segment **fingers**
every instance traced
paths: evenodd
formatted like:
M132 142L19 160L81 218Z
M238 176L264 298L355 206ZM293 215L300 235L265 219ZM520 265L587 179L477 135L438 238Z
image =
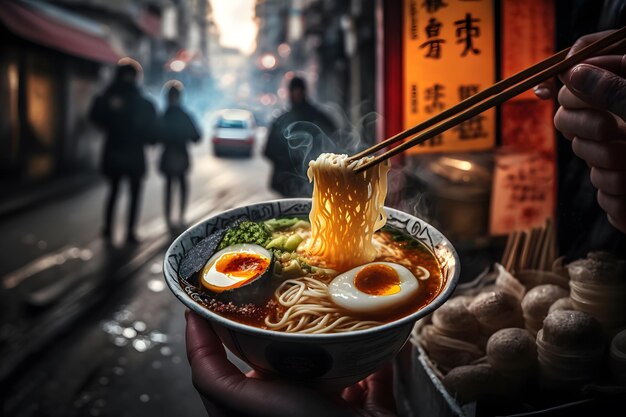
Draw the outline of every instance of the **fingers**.
M619 171L615 170L605 170L594 167L591 170L591 182L598 189L597 200L599 205L607 214L609 222L616 228L626 234L626 170Z
M579 98L593 107L603 110L608 110L615 114L623 120L626 120L626 80L623 78L611 72L595 66L587 64L579 64L570 71L569 77L565 79L566 86ZM620 56L620 65L622 60Z
M558 101L561 106L566 108L573 109L585 109L592 108L592 106L575 95L567 86L563 86L559 91L558 96Z
M623 55L614 54L616 55L606 55L594 57L587 59L583 63L587 64L604 69L617 75L622 77L626 76L626 72L625 59ZM576 68L575 65L572 69ZM567 75L571 70L566 73Z
M621 135L617 122L614 117L610 113L591 109L570 109L562 107L557 110L554 119L555 127L569 138L574 136L590 140L603 141L618 139Z
M579 38L570 49L567 55L568 58L575 53L586 47L592 43L609 34L616 30L606 30L608 31L599 32L586 35ZM571 69L559 75L559 80L564 81L569 78L569 76ZM583 62L589 62L595 59L595 57L586 60ZM602 67L602 65L598 65L598 66ZM591 64L596 65L598 64Z
M556 97L558 92L557 93L557 88L556 84L555 79L551 79L536 86L533 91L537 97L543 100L552 99Z
M254 370L252 370L245 373L246 377L256 379L262 379L262 377L259 373Z
M626 221L623 217L620 219L616 218L611 215L607 215L609 223L615 227L617 229L626 234Z
M608 170L595 167L592 167L590 176L591 182L595 188L602 191L607 194L617 196L626 196L626 171Z
M274 417L291 416L343 416L350 415L346 408L342 408L317 392L280 382L248 378L240 372L238 368L228 361L223 346L208 321L189 311L187 318L186 336L187 354L191 367L194 386L209 402L220 404L239 415L270 416Z
M626 233L626 196L623 195L619 196L615 196L607 194L600 190L597 195L597 201L601 208L607 213L609 222L621 232Z
M590 166L600 168L612 170L622 170L626 169L626 140L621 140L602 142L591 140L587 140L575 137L572 142L572 148L574 153L579 157L587 162Z
M611 33L617 30L606 30L608 31L599 32L586 35L579 38L570 49L567 55L568 57L572 55L590 44L606 36Z
M186 342L187 356L192 369L192 378L195 386L202 393L219 400L228 396L229 392L238 388L246 378L235 365L228 361L224 348L208 321L189 311L186 314L187 323L186 330Z
M595 57L585 61L586 64L605 69L612 73L622 77L626 75L626 56L603 56L601 57ZM571 73L577 66L563 74L562 78L567 84L561 88L558 94L558 100L561 105L565 107L578 108L591 108L593 104L584 101L573 93L567 86Z
M572 141L572 148L575 154L584 160L591 169L591 182L598 190L597 200L600 206L607 214L609 223L626 234L626 142L624 133L618 122L609 112L626 121L626 57L614 54L591 58L559 76L565 85L559 92L558 99L561 106L554 117L555 127ZM575 43L568 54L569 56L613 31L606 31L582 37Z
M376 411L378 416L395 416L395 401L393 393L393 368L391 362L383 368L370 376L366 380L368 393L364 406L365 410Z
M358 383L344 389L341 395L344 401L345 401L352 406L356 408L362 406L365 394L365 391L361 385Z

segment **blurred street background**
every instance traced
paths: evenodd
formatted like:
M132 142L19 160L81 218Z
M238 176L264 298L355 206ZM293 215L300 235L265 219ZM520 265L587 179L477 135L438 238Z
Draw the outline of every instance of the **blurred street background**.
M287 121L308 121L303 138L325 136L334 151L355 152L409 127L570 44L577 34L555 36L559 28L569 27L570 3L564 0L399 1L363 0L0 0L0 383L0 416L201 416L206 414L193 387L184 352L184 309L165 285L161 266L165 250L180 232L209 215L250 202L279 198L276 158L291 162L292 174L302 180L307 159L294 160L293 148L312 150L298 141L285 142ZM552 123L553 104L528 93L470 120L393 160L387 204L426 219L449 237L461 256L463 281L470 281L499 259L507 232L541 225L555 213L555 133ZM102 171L117 132L128 133L136 127L110 115L124 107L126 96L117 94L122 61L135 77L127 89L145 100L156 115L142 128L154 135L138 146L146 167L139 196L138 219L131 237L125 226L130 196L127 182L122 181L113 224L106 228L105 209L113 175ZM172 222L164 215L165 173L162 161L170 138L162 115L174 108L182 109L200 134L198 142L192 133L175 150L187 149L190 167L183 176L188 179L188 203L182 221ZM107 115L95 118L92 111L97 96L109 107ZM284 145L277 158L266 152L266 144L275 151L276 140ZM289 195L310 196L306 186ZM179 102L171 93L172 86L182 91ZM288 111L280 126L272 123Z
M310 98L329 114L336 126L349 134L357 128L365 141L373 142L375 133L366 116L375 112L374 89L374 1L356 2L265 1L153 0L11 0L0 4L1 80L0 203L0 416L200 416L206 414L192 384L184 350L184 308L167 289L161 273L164 250L180 231L209 215L242 204L281 197L269 188L271 165L262 155L270 123L288 106L288 82L297 75L306 79ZM102 235L108 183L99 170L106 137L90 120L89 111L95 97L103 92L116 76L116 62L130 56L143 67L137 84L159 114L167 108L166 81L177 80L184 84L182 104L202 134L199 142L189 146L191 164L188 202L183 225L169 229L163 212L164 180L159 170L160 145L145 148L147 171L142 189L136 232L139 244L125 245L128 196L127 184L122 184L110 241ZM244 152L231 152L229 138L246 140Z

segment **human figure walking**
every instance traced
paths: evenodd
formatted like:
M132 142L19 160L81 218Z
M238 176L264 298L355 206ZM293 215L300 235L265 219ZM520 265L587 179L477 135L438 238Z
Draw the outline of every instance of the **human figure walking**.
M138 244L138 240L135 228L136 227L140 196L145 169L144 148L146 144L154 142L154 127L156 119L155 107L142 93L137 81L142 69L139 63L126 57L118 63L114 80L101 95L97 96L92 104L89 115L93 123L105 132L106 136L101 165L102 172L109 182L110 190L106 205L104 227L101 233L106 240L111 241L114 221L113 216L120 185L123 179L127 179L130 186L130 193L126 240L126 244Z
M201 137L201 133L189 115L181 106L183 87L182 83L175 81L170 83L167 91L168 107L158 122L160 141L163 145L159 168L165 177L164 211L167 224L170 230L177 226L184 226L184 216L188 194L188 183L187 174L190 167L190 162L187 147L188 142L198 142ZM172 219L171 212L173 183L177 183L180 191L180 204L179 221L176 225Z
M269 159L272 164L273 169L270 183L270 187L285 197L305 197L311 195L312 188L305 174L308 161L317 158L321 152L337 152L337 145L329 139L337 129L332 119L310 102L307 96L307 89L305 79L298 77L293 77L290 81L288 86L290 109L278 117L270 127L264 152L264 156ZM291 141L285 136L291 136ZM305 144L299 139L304 139Z

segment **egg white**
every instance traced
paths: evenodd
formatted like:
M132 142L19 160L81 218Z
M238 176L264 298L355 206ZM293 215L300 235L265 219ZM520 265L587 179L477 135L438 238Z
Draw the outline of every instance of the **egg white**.
M210 286L226 288L246 279L229 276L216 270L217 261L224 255L228 253L240 252L243 253L253 253L271 260L271 254L269 251L258 245L252 244L237 244L225 248L215 253L207 262L202 271L201 278L205 286Z
M419 286L417 278L405 267L398 264L387 262L372 262L352 269L339 275L332 280L328 288L330 297L335 304L349 311L362 314L386 313L391 312L397 308L407 304L417 293ZM376 264L389 266L398 272L400 291L394 294L386 295L373 295L362 292L355 286L355 277L360 270L367 266Z

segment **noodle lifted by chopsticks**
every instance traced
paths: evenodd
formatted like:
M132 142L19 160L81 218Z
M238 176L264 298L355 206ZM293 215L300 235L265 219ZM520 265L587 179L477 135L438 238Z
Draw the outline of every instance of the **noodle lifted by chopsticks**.
M310 255L318 258L329 267L342 271L373 261L376 255L376 250L372 242L374 232L383 227L386 221L386 216L383 207L387 191L387 173L389 169L388 163L380 164L359 174L354 174L353 169L370 160L372 158L365 158L349 163L347 155L324 153L315 160L310 162L308 172L309 180L314 182L313 199L310 215L312 237L306 249Z

